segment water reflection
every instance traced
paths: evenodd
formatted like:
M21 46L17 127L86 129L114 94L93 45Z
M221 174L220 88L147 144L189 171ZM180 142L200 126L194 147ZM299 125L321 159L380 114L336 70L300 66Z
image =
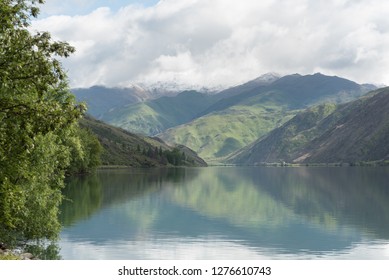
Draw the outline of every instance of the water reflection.
M61 218L65 227L62 233L61 253L64 259L184 259L295 258L388 258L389 220L389 191L386 183L389 176L387 168L302 168L220 167L210 168L140 169L101 171L96 175L70 180L65 194L72 200L63 204Z

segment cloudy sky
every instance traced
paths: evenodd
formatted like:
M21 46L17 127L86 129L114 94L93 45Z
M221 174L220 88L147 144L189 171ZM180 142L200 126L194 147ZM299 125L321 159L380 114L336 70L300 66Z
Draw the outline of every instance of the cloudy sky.
M341 76L362 83L389 84L389 1L375 0L182 0L81 0L46 0L40 18L33 23L33 30L50 31L54 38L67 41L77 48L77 53L63 61L73 87L85 87L93 85L126 86L133 82L143 82L148 83L172 81L189 85L220 86L231 86L253 79L267 72L309 74L320 72L324 74Z

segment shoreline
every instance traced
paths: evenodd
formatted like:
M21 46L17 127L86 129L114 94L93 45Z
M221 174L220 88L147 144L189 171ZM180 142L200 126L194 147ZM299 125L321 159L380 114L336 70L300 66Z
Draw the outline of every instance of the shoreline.
M18 252L17 250L5 249L0 249L0 261L5 260L39 260L38 258L34 258L36 257L32 254L27 252Z
M366 162L360 161L362 162L355 162L349 163L345 162L331 163L299 163L277 162L264 162L252 164L241 164L243 165L238 164L220 163L208 163L208 166L202 166L199 168L208 167L382 167L389 166L389 161L370 161ZM104 170L123 169L140 168L144 169L163 168L171 168L169 167L178 168L185 168L189 167L190 168L194 166L166 166L158 167L160 166L150 167L139 167L120 165L104 165L99 167L95 170Z

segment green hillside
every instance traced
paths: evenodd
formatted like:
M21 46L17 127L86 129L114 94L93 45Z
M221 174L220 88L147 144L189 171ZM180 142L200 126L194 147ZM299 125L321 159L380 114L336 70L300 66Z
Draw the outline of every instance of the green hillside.
M108 166L121 166L144 167L169 166L206 166L206 163L191 150L181 145L173 146L169 146L161 140L157 138L145 137L137 135L94 119L94 118L87 116L80 121L80 126L88 129L95 134L103 147L103 151L101 160L103 165Z
M248 91L236 92L232 95L213 104L203 112L203 116L183 125L168 130L158 135L162 139L169 143L179 143L189 147L194 150L203 158L208 161L223 161L225 156L245 146L280 126L294 116L301 110L312 105L330 101L338 103L355 99L367 92L372 86L363 86L345 79L318 74L303 76L295 74L283 77L269 84L260 84L255 88L249 87Z
M325 104L312 107L298 114L282 126L271 131L270 133L240 150L228 156L226 162L230 163L245 164L251 164L268 163L288 161L291 154L294 154L318 133L317 128L318 123L336 110L337 105L330 103L325 103Z
M109 123L123 128L129 131L146 135L155 135L166 130L167 129L193 120L198 114L220 99L218 96L205 94L194 91L185 91L176 96L170 97L165 96L154 100L150 100L143 102L114 108L105 114L102 119Z
M341 105L327 104L311 108L297 115L281 127L274 130L266 136L241 150L229 157L228 162L238 164L256 164L274 162L313 163L347 163L356 164L360 162L383 161L389 161L389 87L372 92L367 96L352 102Z
M220 113L213 113L196 119L190 123L175 127L157 135L168 143L181 143L189 147L195 151L208 162L225 156L247 145L256 139L261 135L265 135L273 128L279 126L295 115L295 111L285 111L279 108L273 107L273 108L262 106L234 106Z

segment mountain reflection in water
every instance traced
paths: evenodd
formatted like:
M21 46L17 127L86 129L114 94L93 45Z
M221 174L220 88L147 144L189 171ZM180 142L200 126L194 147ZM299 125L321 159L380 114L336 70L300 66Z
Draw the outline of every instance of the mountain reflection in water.
M90 176L70 178L64 193L71 200L63 202L61 220L64 226L60 240L61 254L64 259L277 259L310 259L314 258L345 259L389 259L389 169L382 167L371 168L365 167L309 167L287 168L257 167L209 167L205 168L185 168L104 170Z

